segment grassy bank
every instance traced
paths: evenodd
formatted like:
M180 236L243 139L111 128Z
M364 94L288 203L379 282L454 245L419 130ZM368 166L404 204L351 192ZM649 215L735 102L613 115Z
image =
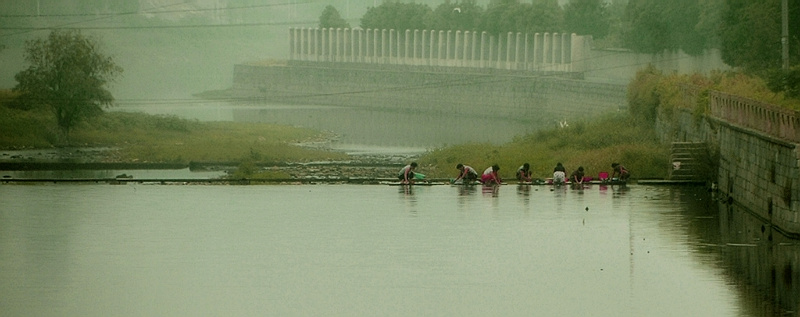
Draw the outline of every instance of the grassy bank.
M110 162L186 163L193 162L301 162L323 160L336 160L348 158L342 153L312 149L293 145L300 142L323 141L326 136L314 130L256 123L212 122L191 121L170 116L158 116L139 113L109 112L80 124L69 135L69 146L110 147L115 149L97 160ZM0 106L0 149L21 149L48 148L63 144L63 140L59 138L53 116L46 110L19 110Z
M420 158L420 171L430 177L455 177L458 172L454 167L459 163L472 166L480 171L496 163L501 166L500 176L507 179L513 179L516 169L526 162L530 163L534 178L545 178L552 177L553 169L558 162L562 162L569 172L583 165L587 176L595 176L602 171L611 172L611 163L619 162L631 170L633 177L640 179L652 178L657 179L666 177L669 165L669 149L659 144L651 126L644 124L634 124L628 114L613 114L588 122L576 122L565 128L544 131L520 137L505 145L471 144L459 145L433 151Z

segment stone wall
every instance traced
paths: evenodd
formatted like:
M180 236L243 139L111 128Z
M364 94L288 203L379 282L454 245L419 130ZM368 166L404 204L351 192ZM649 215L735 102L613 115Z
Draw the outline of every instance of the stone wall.
M764 221L773 225L776 230L794 237L800 237L800 165L798 161L800 154L795 139L795 124L796 120L792 114L778 107L719 92L710 92L709 114L701 117L686 111L680 111L668 118L660 117L657 126L663 142L706 142L711 148L708 150L718 152L717 182L719 191L727 197L727 202L749 211ZM687 102L694 104L693 93L690 89L683 92L687 95Z

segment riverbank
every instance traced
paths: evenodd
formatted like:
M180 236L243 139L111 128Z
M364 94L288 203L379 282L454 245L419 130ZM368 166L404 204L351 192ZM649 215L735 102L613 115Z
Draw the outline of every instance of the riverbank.
M55 171L78 170L163 170L188 169L195 172L210 171L222 171L232 177L242 163L241 161L211 161L205 162L195 161L183 163L115 161L108 160L115 150L110 148L55 148L51 149L0 150L0 177L11 178L9 171ZM344 179L348 178L377 179L391 178L407 163L419 157L411 155L353 155L341 160L326 160L302 162L252 162L258 170L270 172L274 179Z

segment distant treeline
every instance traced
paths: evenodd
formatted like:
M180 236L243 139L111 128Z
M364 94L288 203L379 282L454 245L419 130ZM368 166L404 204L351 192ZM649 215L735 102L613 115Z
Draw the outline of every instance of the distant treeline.
M593 36L598 48L626 48L639 53L656 53L681 50L690 55L698 55L709 49L720 49L724 63L767 79L776 90L786 90L790 95L799 96L800 68L800 1L788 1L789 28L790 32L788 40L793 68L788 72L782 70L781 35L781 0L750 1L746 0L636 0L607 2L602 0L570 0L565 6L559 6L557 0L532 0L529 4L516 0L491 0L485 8L477 4L475 0L446 1L433 9L424 3L387 1L375 7L370 7L361 19L359 27L366 29L390 29L475 30L499 34L510 32L536 33L541 32L565 32ZM320 27L351 27L333 6L327 6L320 16Z
M774 87L796 87L800 76L800 1L788 0L789 43L791 71L782 71L781 0L568 0L562 7L557 0L490 0L484 7L475 0L450 1L444 0L434 8L420 1L400 1L386 0L375 6L368 7L357 26L342 18L337 8L331 5L324 8L319 16L318 27L356 27L377 29L462 30L484 31L496 34L508 32L565 32L593 36L595 48L625 48L635 52L656 54L668 50L681 50L692 55L699 55L708 49L719 49L726 64L760 76L774 83ZM61 15L81 16L120 14L127 16L134 12L166 11L185 13L182 17L192 24L202 23L202 19L208 19L208 24L274 22L277 14L289 20L286 27L314 23L303 20L284 5L270 4L265 0L222 0L218 1L188 0L177 3L170 1L114 0L39 0L0 2L0 25L35 24L31 19L9 18L17 15L50 17ZM350 7L357 5L357 1L347 2ZM162 23L182 23L173 20ZM298 0L299 4L311 2Z

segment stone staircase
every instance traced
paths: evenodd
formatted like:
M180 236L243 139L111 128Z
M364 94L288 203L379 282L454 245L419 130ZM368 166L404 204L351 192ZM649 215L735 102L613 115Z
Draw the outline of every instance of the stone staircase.
M708 152L706 143L702 142L673 142L671 148L671 155L672 169L670 169L668 178L671 180L704 180L708 174L709 162Z

